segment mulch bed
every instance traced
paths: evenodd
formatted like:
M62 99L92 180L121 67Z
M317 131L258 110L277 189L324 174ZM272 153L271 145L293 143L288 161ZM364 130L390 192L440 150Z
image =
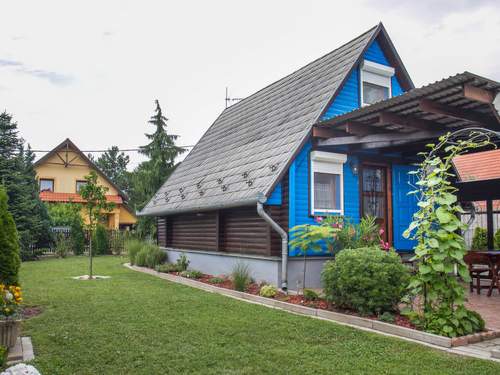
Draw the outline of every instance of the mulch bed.
M298 294L294 295L288 295L279 291L276 296L271 298L289 303L318 309L327 310L340 313L352 315L374 320L379 320L376 315L364 316L352 310L340 309L335 307L330 303L324 299L320 298L315 300L306 300L303 295ZM232 280L226 277L215 277L218 279L223 279L223 282L212 282L213 275L204 274L199 278L194 280L226 289L235 289ZM390 323L400 326L413 329L417 328L411 323L407 317L399 314L394 314L394 322ZM244 292L259 296L260 289L262 285L255 283L250 283ZM182 277L179 272L171 272L170 274Z
M42 313L43 312L43 308L40 306L24 306L22 310L22 315L24 319L28 319L38 315Z

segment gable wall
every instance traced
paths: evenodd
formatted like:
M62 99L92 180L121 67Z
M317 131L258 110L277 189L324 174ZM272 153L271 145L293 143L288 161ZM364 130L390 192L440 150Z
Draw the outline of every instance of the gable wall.
M77 153L69 151L67 157L69 162L72 160L71 165L67 167L64 166L62 161L57 155L53 155L40 165L36 166L35 170L36 170L37 179L43 178L54 179L54 192L63 193L76 193L76 180L84 180L84 176L88 175L92 169L90 167ZM98 173L98 183L108 188L107 195L117 195L118 191L105 179ZM59 152L60 156L64 159L66 158L66 152Z
M310 166L309 155L313 146L309 141L292 163L289 170L289 229L296 225L307 224L314 224L314 218L310 215L309 206ZM346 81L343 87L320 120L325 120L360 108L360 98L359 65L352 72ZM349 155L343 169L344 177L344 216L348 217L354 222L360 222L360 205L359 178L353 174L349 164L359 160L355 155ZM366 51L363 58L383 65L390 66L389 62L385 56L378 42L375 40ZM401 192L399 200L394 200L394 205L400 202L408 203L402 197L409 181L399 176L397 180L393 178L394 190ZM408 220L409 208L407 213L394 217L394 237L396 237ZM395 75L392 79L392 96L400 95L403 91ZM290 255L299 255L298 249L290 249ZM407 248L410 242L399 242L396 244ZM309 255L318 255L311 252Z

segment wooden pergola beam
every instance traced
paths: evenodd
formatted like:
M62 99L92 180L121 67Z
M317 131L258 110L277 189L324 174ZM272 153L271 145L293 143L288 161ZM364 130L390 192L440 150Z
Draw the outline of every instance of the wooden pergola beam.
M423 131L432 131L436 129L435 123L429 121L423 120L410 116L404 116L400 115L390 112L381 112L378 116L378 124L391 124Z
M348 121L345 125L345 131L349 134L355 135L358 136L363 136L371 134L385 132L381 129L377 128L377 127L353 121Z
M491 119L478 113L473 112L473 110L469 110L451 106L439 103L431 100L425 99L421 99L419 102L419 109L424 112L450 117L460 120L465 121L476 123L483 125L491 125L492 121Z
M464 98L484 103L489 104L493 103L496 95L494 92L467 84L463 84L462 94Z
M321 127L313 127L312 134L314 138L326 139L341 136L345 136L344 132L329 128Z
M327 139L325 140L319 141L318 146L334 146L358 144L364 144L373 143L375 148L377 142L385 146L388 142L403 141L411 142L417 140L436 138L442 135L444 131L419 131L421 132L405 133L399 133L389 132L377 134L371 134L363 136L347 136Z

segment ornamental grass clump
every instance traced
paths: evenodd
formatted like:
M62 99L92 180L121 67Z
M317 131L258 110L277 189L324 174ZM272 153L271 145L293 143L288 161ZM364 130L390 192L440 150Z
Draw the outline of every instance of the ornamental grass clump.
M455 268L464 282L470 281L468 268L463 258L467 251L465 241L460 232L467 229L467 225L461 222L457 215L465 213L457 201L456 190L449 181L456 176L453 173L453 158L474 149L483 148L491 144L489 138L484 134L472 130L467 139L454 140L450 133L439 138L439 143L427 145L432 150L421 154L424 159L415 173L419 179L416 183L418 189L412 192L417 197L419 210L414 214L412 223L403 235L417 241L413 260L417 261L418 267L416 274L412 277L408 289L411 297L407 301L409 305L405 312L416 326L428 332L451 337L467 335L484 329L484 322L478 314L465 308L465 290L453 272Z
M131 264L134 265L136 264L136 257L142 248L143 243L139 240L135 239L130 239L125 242L124 246L129 258Z
M398 305L405 292L409 277L409 270L402 264L401 259L394 250L384 251L377 247L369 248L346 249L338 253L334 261L328 261L325 265L322 272L322 279L324 290L327 300L334 303L336 307L351 309L365 315L397 311Z
M234 286L234 289L241 292L245 291L248 285L251 281L251 276L249 268L247 264L243 263L237 263L234 267L232 271L232 278Z

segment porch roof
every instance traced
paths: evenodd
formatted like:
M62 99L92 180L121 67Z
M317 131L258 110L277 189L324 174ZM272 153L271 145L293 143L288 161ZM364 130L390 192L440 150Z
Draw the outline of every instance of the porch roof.
M469 72L465 72L422 87L411 90L403 94L353 111L316 124L313 130L313 136L318 140L318 147L337 146L347 146L357 149L395 148L402 146L401 150L414 151L406 146L410 143L422 145L426 140L435 138L449 131L477 127L500 131L500 102L496 95L500 92L500 83Z

